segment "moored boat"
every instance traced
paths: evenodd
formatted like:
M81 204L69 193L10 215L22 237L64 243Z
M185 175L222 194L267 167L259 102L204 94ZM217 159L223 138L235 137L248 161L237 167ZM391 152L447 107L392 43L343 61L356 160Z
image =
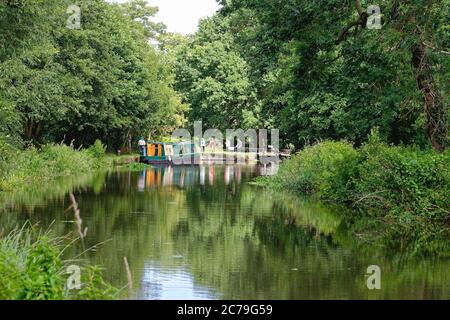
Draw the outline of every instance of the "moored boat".
M146 145L145 152L141 151L140 162L155 165L166 165L170 164L177 165L191 165L200 164L201 156L197 147L194 143L190 142L164 143L165 142L151 142Z

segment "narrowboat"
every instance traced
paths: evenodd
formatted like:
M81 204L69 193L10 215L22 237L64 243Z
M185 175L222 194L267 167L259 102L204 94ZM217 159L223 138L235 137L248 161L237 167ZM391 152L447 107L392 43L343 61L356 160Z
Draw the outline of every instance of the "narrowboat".
M146 152L141 151L140 162L155 165L189 165L200 164L201 155L197 147L194 143L190 142L164 143L162 142L152 142L147 144L145 150Z

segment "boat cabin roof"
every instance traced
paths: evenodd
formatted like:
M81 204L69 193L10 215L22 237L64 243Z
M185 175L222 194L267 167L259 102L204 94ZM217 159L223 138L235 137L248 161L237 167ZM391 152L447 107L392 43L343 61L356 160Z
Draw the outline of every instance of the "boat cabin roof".
M192 142L188 141L184 141L180 142L174 142L170 143L162 142L149 142L148 145L161 145L166 146L166 145L170 146L179 145L196 145Z
M168 143L158 142L149 142L148 145L165 145Z

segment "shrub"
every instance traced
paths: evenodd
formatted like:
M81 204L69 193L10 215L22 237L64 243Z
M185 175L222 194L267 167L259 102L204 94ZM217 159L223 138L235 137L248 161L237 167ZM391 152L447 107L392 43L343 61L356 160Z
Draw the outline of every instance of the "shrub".
M337 176L342 177L346 175L347 165L355 161L357 153L349 143L345 142L325 142L309 147L292 157L292 158L282 165L278 173L273 179L271 183L275 188L284 189L286 188L290 190L311 194L313 193L328 192L331 187L337 185L333 181Z
M360 149L356 169L352 178L353 189L355 193L354 200L358 207L367 209L372 208L387 210L394 215L402 214L421 216L435 220L444 220L449 218L450 200L448 196L450 192L450 160L449 153L440 154L433 151L426 151L411 147L392 147L378 141L371 141Z
M92 155L95 159L100 160L101 160L104 158L106 151L106 147L100 140L96 140L94 144L90 147L87 149L88 153Z
M119 291L104 281L99 267L87 265L83 269L81 280L82 284L82 289L72 295L65 287L67 277L65 270L65 262L61 260L63 239L53 238L46 234L38 233L31 228L23 227L0 239L0 294L0 300L6 300L10 299L19 300L23 299L30 300L51 300L74 299L114 299Z
M399 247L410 250L412 254L432 253L440 255L450 255L449 249L450 245L449 240L450 230L448 226L450 219L450 161L449 152L441 154L431 150L423 150L413 147L388 146L372 136L370 141L359 150L357 165L349 183L353 198L352 204L363 216L378 217L382 219L383 232L387 243L390 247Z
M72 146L50 144L43 147L39 152L34 146L22 152L16 152L17 157L17 161L8 160L9 164L8 169L3 174L2 182L0 185L1 190L8 190L21 189L28 183L37 181L48 180L63 176L86 173L93 170L98 169L106 165L104 160L105 148L101 142L97 141L93 146L85 150L75 150Z
M87 300L110 300L116 298L118 293L118 290L103 279L102 270L99 266L88 266L82 270L82 275L81 280L84 285L82 287L77 296L78 299Z
M64 279L58 274L62 267L62 262L59 257L60 252L55 241L45 236L39 238L36 242L30 244L25 257L25 264L22 270L23 274L22 278L23 286L18 295L17 299L34 300L49 300L62 299L63 295Z
M269 187L317 195L324 200L346 205L355 209L348 218L354 223L357 217L368 221L359 221L358 224L372 230L376 224L382 228L386 243L390 246L398 245L403 248L407 247L415 254L426 252L449 256L449 247L450 197L450 152L441 154L431 150L421 150L415 147L389 146L381 141L378 135L375 131L367 143L359 149L354 149L348 142L324 142L307 148L282 165L277 176L264 181L268 183Z

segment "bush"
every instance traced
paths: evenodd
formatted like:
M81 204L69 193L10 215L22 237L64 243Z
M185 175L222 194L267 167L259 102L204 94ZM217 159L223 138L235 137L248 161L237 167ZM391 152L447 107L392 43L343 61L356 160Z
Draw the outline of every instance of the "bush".
M100 140L96 140L94 144L90 147L87 149L88 153L92 155L95 159L100 160L101 160L104 158L106 151L106 147Z
M348 217L354 222L356 218L368 220L359 224L373 229L374 225L381 227L387 244L393 246L408 247L414 254L425 253L436 253L440 255L449 255L450 215L450 152L439 154L432 150L421 150L415 147L388 146L380 140L377 133L373 133L367 144L356 150L348 142L324 142L307 148L282 165L277 176L267 180L269 187L317 195L322 199L354 208L352 216Z
M413 147L395 147L386 145L373 136L368 143L359 150L357 165L353 172L349 186L349 192L353 194L352 205L364 216L377 217L382 219L383 232L388 245L392 247L408 248L413 254L432 253L440 255L450 255L449 230L450 214L450 161L449 152L441 154L431 150L423 150Z
M357 153L349 142L324 142L313 146L309 147L294 156L282 165L277 175L273 179L271 183L272 186L279 189L288 189L294 191L311 194L316 193L326 192L336 184L333 180L337 177L342 177L346 176L349 163L353 163L356 159Z
M421 216L432 219L444 221L449 218L450 200L448 196L450 192L450 160L449 153L440 154L433 151L425 151L412 147L395 147L389 146L377 140L371 139L371 141L360 149L356 169L353 174L352 181L354 196L354 201L358 207L368 209L373 208L390 211L394 215L402 213L410 215Z
M31 228L23 227L0 239L0 294L0 300L51 300L74 299L114 299L119 291L103 280L100 268L88 265L83 269L81 275L82 289L72 294L65 287L67 282L66 263L61 260L63 239L53 238L46 234L37 233Z
M105 148L101 142L97 141L93 146L85 150L75 150L72 146L50 144L43 147L39 152L34 146L22 152L16 152L17 157L17 161L7 160L9 164L8 168L3 174L2 182L0 185L0 190L14 190L23 188L26 184L44 180L50 180L62 176L86 173L102 167L107 164L104 160L105 152Z

